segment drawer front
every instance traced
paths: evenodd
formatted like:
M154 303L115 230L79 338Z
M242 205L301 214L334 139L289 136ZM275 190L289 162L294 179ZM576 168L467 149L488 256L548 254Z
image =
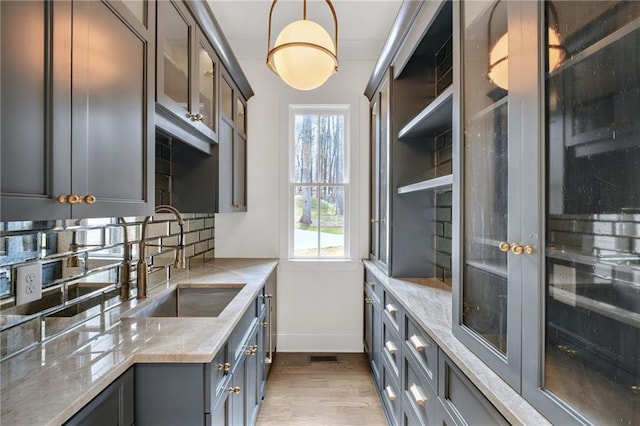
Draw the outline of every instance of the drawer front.
M234 363L237 363L238 358L242 355L245 349L246 341L249 337L249 334L252 328L257 321L257 298L247 309L247 310L238 323L228 341L229 361L234 369Z
M205 385L210 389L210 397L208 398L207 405L213 401L216 401L219 396L225 388L225 383L231 373L232 365L228 360L227 344L226 343L216 355L211 363L207 367L205 371L206 377Z
M399 380L399 372L401 368L401 354L402 342L397 332L395 327L388 318L383 317L382 344L382 354L389 364L395 376L395 380Z
M429 382L426 376L422 373L421 369L411 357L404 357L403 397L403 410L412 412L418 420L419 424L430 425L438 423L438 399L435 390Z
M383 297L383 287L379 280L375 276L372 272L365 268L365 284L364 282L365 287L371 290L373 294L377 297L378 301L381 301Z
M461 424L481 424L504 425L509 424L495 408L469 380L451 361L442 351L439 355L439 385L438 394L444 408L455 422Z
M383 365L381 379L381 397L388 421L392 425L397 425L399 424L398 420L400 416L401 400L401 389L395 374L390 367L387 362L383 362Z
M438 363L438 348L436 344L422 328L418 327L414 321L405 315L405 323L404 344L403 351L412 355L418 363L418 368L424 373L428 380L434 391L437 390L436 383Z
M394 327L396 332L400 334L400 325L402 321L403 316L401 306L395 298L388 291L384 291L382 307L383 311L383 317L389 320Z

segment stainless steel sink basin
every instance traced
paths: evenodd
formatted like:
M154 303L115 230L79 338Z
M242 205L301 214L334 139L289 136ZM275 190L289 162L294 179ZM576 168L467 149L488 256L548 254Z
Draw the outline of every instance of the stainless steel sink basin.
M205 285L185 284L177 287L167 292L154 297L122 315L121 318L164 317L217 317L242 289L245 284L209 284Z

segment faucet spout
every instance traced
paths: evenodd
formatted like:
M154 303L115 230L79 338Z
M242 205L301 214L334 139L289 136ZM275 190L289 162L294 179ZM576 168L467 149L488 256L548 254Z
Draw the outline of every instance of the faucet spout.
M147 287L148 281L148 265L146 261L146 246L169 247L177 249L174 264L174 268L184 269L186 266L186 260L184 246L184 221L179 211L170 205L158 205L155 209L155 213L169 212L174 214L178 222L180 229L178 244L174 246L147 244L145 242L146 231L147 225L152 216L147 216L144 220L142 225L141 238L139 244L139 260L137 264L137 299L144 299L148 297L148 291Z

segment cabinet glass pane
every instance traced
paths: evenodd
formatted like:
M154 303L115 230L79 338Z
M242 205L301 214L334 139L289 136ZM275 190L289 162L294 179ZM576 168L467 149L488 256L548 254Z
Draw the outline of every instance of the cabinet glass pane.
M379 207L379 181L380 177L379 170L380 165L379 140L380 136L379 127L379 107L377 99L371 106L370 126L371 150L370 181L371 188L370 191L370 217L371 221L370 238L370 252L373 257L379 258L379 220L380 216Z
M233 149L233 202L235 208L246 208L246 202L246 141L242 136L237 136L234 138Z
M222 78L221 83L221 95L220 99L221 109L222 113L230 120L233 120L232 107L233 109L233 92L232 88L226 80Z
M552 46L547 53L548 72L546 82L546 284L544 388L559 397L595 424L638 424L640 409L640 218L640 125L638 119L640 105L640 2L618 1L564 1L547 4L548 37L552 45L559 40L558 54Z
M507 354L507 254L499 249L500 243L507 241L508 199L507 194L508 168L508 98L507 93L508 61L502 60L506 53L507 10L509 2L464 2L464 57L463 68L464 90L464 210L463 253L464 264L462 274L463 309L462 318L463 324L476 332L499 351Z
M171 1L160 1L157 6L163 9L161 23L163 32L164 80L164 94L189 111L189 26L184 20Z
M246 122L245 107L243 103L238 98L236 101L236 127L240 132L245 133L246 133Z
M205 48L200 44L198 44L199 70L198 78L199 92L199 113L203 116L202 121L205 125L215 131L216 116L215 112L216 104L216 91L215 68L215 63Z
M388 260L389 235L388 230L388 201L389 191L388 187L389 177L388 171L389 163L389 151L388 146L390 127L390 94L389 83L387 82L381 92L380 97L380 117L379 168L379 258L380 262L386 264Z

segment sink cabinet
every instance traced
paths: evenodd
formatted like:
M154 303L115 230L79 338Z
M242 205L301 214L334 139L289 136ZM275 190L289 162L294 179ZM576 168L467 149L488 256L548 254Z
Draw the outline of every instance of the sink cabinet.
M266 306L263 287L257 296L243 314L233 331L221 349L210 363L171 363L161 364L157 363L135 364L135 419L137 425L177 424L194 425L250 425L255 424L264 393L265 367L265 326ZM275 273L269 277L275 279Z
M2 221L147 215L153 208L153 58L155 35L155 2L145 2L143 13L136 15L124 1L111 1L1 2L1 78L2 164L0 177L2 198L0 214Z

